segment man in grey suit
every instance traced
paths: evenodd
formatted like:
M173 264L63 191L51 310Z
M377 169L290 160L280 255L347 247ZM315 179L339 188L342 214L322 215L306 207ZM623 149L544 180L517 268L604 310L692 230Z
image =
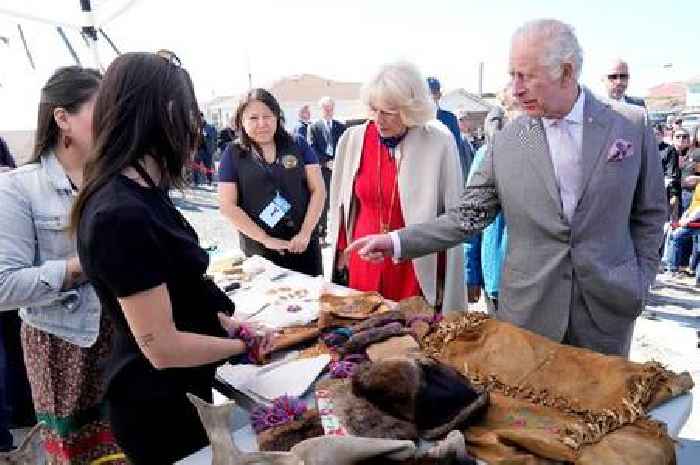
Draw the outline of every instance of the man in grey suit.
M603 102L578 84L583 52L571 27L556 20L537 20L524 24L513 36L510 54L510 70L513 94L524 113L499 132L489 144L486 157L472 177L457 207L430 223L415 225L384 235L369 236L352 243L348 251L356 250L365 259L375 261L391 255L396 259L409 259L452 247L485 227L501 209L510 230L497 317L558 341L608 354L628 355L635 319L643 309L646 292L656 273L666 211L664 185L656 142L641 107Z
M624 61L620 59L616 59L611 65L607 72L602 79L607 91L608 98L612 100L620 101L624 103L645 107L645 103L642 99L625 95L628 86L630 77L628 64Z

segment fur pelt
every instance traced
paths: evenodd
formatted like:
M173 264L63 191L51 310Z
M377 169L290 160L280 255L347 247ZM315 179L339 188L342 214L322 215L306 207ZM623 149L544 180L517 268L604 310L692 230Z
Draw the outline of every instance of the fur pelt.
M419 435L427 439L436 439L444 436L452 429L465 425L469 419L485 409L488 398L487 393L475 389L466 378L455 370L427 357L415 355L386 359L373 363L362 364L355 372L352 383L353 394L358 398L364 398L389 415L411 423L417 427Z
M310 409L305 412L300 419L260 432L257 436L258 446L261 451L289 451L292 447L306 439L323 435L324 432L317 409Z
M352 381L347 378L344 379L332 379L322 380L317 383L317 390L328 390L334 405L334 413L340 420L342 424L350 434L358 436L379 438L417 440L418 435L415 425L411 422L389 415L364 398L353 395L352 390Z
M401 323L397 322L393 322L383 326L371 328L353 335L342 347L339 351L340 355L343 355L359 353L372 344L386 340L392 337L401 336L409 334Z

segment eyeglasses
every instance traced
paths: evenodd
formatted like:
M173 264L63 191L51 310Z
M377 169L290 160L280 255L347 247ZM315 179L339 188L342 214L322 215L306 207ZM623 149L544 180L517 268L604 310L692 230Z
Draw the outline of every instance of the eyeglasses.
M629 79L629 74L625 74L619 73L621 74L608 74L607 76L608 80L612 81L613 80L625 80Z
M675 136L673 136L677 139L689 139L689 135L685 134L679 134Z
M163 58L171 64L177 67L181 67L181 61L177 55L173 52L169 50L165 49L159 49L155 54L160 57Z

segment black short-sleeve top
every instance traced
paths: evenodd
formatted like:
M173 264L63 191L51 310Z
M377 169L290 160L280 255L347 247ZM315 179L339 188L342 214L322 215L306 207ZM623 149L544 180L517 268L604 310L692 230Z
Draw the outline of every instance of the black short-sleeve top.
M231 311L229 299L204 276L209 262L208 254L199 246L196 232L174 206L163 190L143 186L120 174L109 181L88 199L78 227L77 238L78 253L85 274L94 286L104 311L111 316L115 326L114 346L106 367L107 389L127 368L129 375L128 383L144 383L152 396L157 394L158 390L190 385L192 380L213 375L213 366L156 370L143 355L132 334L117 299L129 296L165 284L169 292L174 322L178 330L215 336L226 336L217 319L217 311Z

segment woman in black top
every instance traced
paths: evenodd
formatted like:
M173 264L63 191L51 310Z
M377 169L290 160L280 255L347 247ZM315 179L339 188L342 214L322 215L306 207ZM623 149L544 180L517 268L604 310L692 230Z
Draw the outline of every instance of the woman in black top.
M242 99L235 116L235 124L239 138L229 145L222 156L219 172L219 196L221 213L230 220L241 233L241 246L246 255L258 254L283 267L314 276L322 273L321 253L316 228L324 205L326 193L317 156L303 138L291 136L284 128L279 104L271 94L263 89L253 89Z
M199 114L190 79L174 55L134 53L119 56L107 70L95 104L93 124L95 158L86 166L84 186L75 204L71 225L77 231L78 251L84 271L94 286L104 310L111 314L116 324L115 342L106 370L107 400L111 426L117 441L133 464L161 464L172 463L206 445L208 441L197 414L184 395L189 392L211 401L211 388L217 363L232 356L256 349L263 345L262 338L229 339L223 327L233 332L236 323L219 312L231 311L231 301L204 276L209 257L199 245L196 233L172 204L167 194L168 188L182 184L182 168L197 146Z

